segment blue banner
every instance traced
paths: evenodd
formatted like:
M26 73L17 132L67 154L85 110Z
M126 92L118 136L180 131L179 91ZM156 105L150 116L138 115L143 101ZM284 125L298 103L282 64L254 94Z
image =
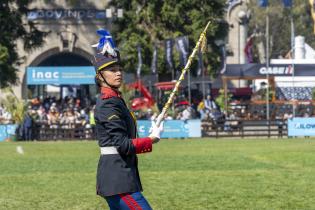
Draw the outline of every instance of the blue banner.
M92 66L80 66L78 67L28 67L27 70L27 85L53 84L65 84L72 85L91 84L95 84L95 68Z
M6 139L10 137L10 135L15 135L15 130L16 132L17 125L13 124L8 124L10 125L0 125L0 142L5 140Z
M186 138L197 137L201 137L201 121L199 120L190 120L186 121L176 120L166 120L164 123L164 130L161 136L161 138ZM137 123L139 137L145 137L149 135L149 130L151 126L151 121L147 120L138 120Z
M288 120L288 136L315 136L315 118L294 118Z

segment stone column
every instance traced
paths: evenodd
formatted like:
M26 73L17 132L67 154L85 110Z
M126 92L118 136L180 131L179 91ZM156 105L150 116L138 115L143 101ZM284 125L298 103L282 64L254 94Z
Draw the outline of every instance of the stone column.
M240 10L238 14L239 22L239 32L238 36L239 40L239 64L245 64L247 61L244 49L245 49L247 39L248 31L248 20L246 12L244 10Z
M243 9L238 12L238 17L239 28L238 39L239 46L238 50L239 58L239 64L245 64L247 63L247 59L245 53L245 48L247 40L248 34L248 25L249 19L248 10ZM240 80L238 86L241 87L247 87L248 83L248 81L246 80Z

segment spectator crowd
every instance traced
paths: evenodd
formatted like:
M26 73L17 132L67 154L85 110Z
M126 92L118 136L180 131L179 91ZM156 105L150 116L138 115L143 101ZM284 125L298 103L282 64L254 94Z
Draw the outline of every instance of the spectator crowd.
M27 107L23 121L20 125L18 132L20 137L25 140L31 140L36 139L37 134L34 133L34 128L40 131L42 128L70 130L79 128L85 130L90 130L92 133L86 133L84 137L90 137L94 132L95 124L94 113L95 105L88 103L83 103L88 105L82 105L80 99L72 97L66 97L62 100L58 100L54 97L48 97L41 99L37 97L29 101ZM239 120L258 120L265 119L266 115L266 104L248 104L235 100L229 102L229 113L222 111L210 94L206 98L190 105L187 100L184 99L176 103L165 116L165 120L181 120L200 119L203 121L222 122L227 130L237 124ZM304 117L314 116L313 104L301 104L297 106L293 106L289 104L278 105L270 104L270 113L271 119L278 120L286 120L292 117L293 107L295 110L295 116ZM159 114L150 109L135 111L135 115L138 120L155 120ZM0 124L15 124L13 115L0 103ZM229 124L225 122L226 120L230 121Z
M81 106L80 100L72 97L67 97L62 100L57 100L53 97L48 97L41 101L40 98L36 98L29 101L25 115L23 118L23 122L19 125L18 133L20 137L25 140L31 140L35 138L36 134L33 133L35 127L39 130L42 128L61 129L72 129L80 127L86 129L92 129L93 132L95 126L94 111L95 107L94 105L86 107ZM15 123L11 113L9 113L3 105L0 105L0 124L10 124Z

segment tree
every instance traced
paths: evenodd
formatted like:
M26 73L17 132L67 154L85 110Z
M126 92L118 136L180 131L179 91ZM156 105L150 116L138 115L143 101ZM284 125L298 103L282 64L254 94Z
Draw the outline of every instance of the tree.
M304 36L306 41L310 46L315 47L315 37L313 33L313 23L310 11L311 11L309 1L301 0L293 0L293 8L284 8L281 0L269 0L269 6L268 11L270 23L269 22L270 30L269 28L270 36L270 53L269 51L270 58L274 58L285 57L291 49L291 23L290 25L291 16L293 17L295 28L295 36L300 35ZM252 0L249 5L251 11L252 17L250 21L249 29L249 33L253 33L255 30L261 32L262 34L266 34L266 19L267 9L258 7L256 0ZM265 41L265 37L262 37L263 41ZM255 58L259 57L256 53Z
M27 103L16 96L12 88L13 87L8 87L2 90L6 93L8 93L6 98L1 100L1 102L4 106L6 109L12 116L13 123L21 124L24 119L25 113L27 107Z
M17 74L18 70L17 65L23 62L23 58L19 57L16 51L16 41L19 39L23 40L25 50L28 51L36 47L40 46L43 42L43 38L47 33L39 31L35 26L34 23L26 21L23 17L28 12L27 6L32 0L21 0L17 1L11 0L0 0L0 29L1 33L0 40L0 88L6 87L12 84L17 84L18 80Z
M213 20L207 32L208 48L207 52L204 57L205 68L210 72L215 73L219 68L221 55L219 46L215 45L215 40L222 39L226 36L227 30L227 24L218 20L222 20L225 13L224 8L224 1L220 0L184 0L180 1L164 0L115 0L110 3L110 5L124 10L124 14L123 18L114 19L112 32L121 52L122 63L125 69L130 72L135 72L136 66L138 61L137 54L137 47L139 43L142 48L142 54L143 66L142 71L148 73L150 68L153 51L153 45L156 43L158 47L158 73L167 73L167 69L165 57L164 41L169 38L175 38L183 35L187 35L189 39L189 55L191 52L202 31L209 20ZM176 70L180 70L178 53L174 49L174 58L176 66ZM196 62L193 63L196 67ZM192 70L195 68L192 65Z

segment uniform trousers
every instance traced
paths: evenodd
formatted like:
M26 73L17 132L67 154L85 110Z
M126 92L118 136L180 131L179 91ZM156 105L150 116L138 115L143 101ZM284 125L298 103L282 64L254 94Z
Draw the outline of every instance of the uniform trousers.
M147 201L141 192L136 192L134 193L127 193L110 196L105 197L106 200L110 208L110 210L152 210L152 209Z

